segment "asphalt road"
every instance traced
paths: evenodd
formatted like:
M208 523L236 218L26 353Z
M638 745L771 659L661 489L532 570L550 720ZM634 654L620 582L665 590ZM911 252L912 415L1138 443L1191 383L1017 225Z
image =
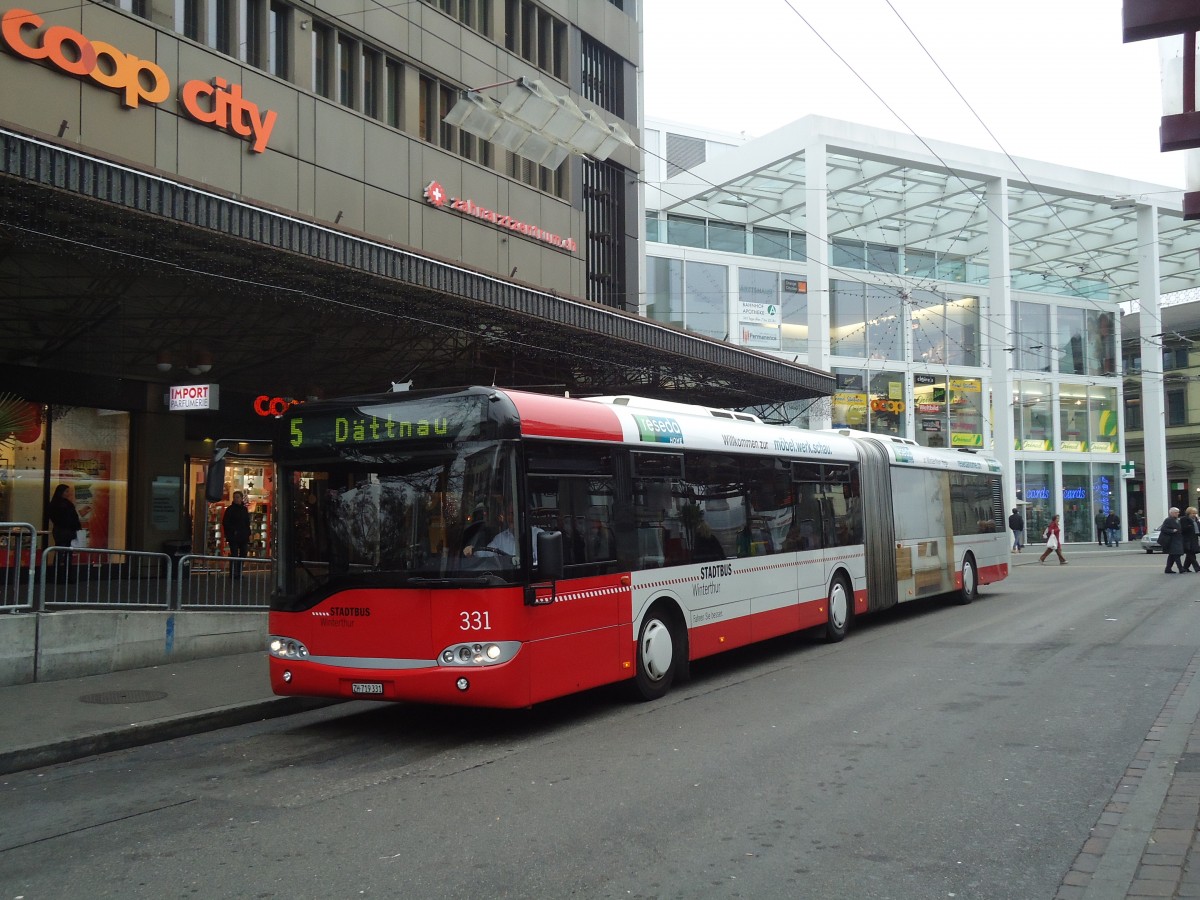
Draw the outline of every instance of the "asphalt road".
M928 602L859 623L842 645L825 645L812 635L780 640L693 666L693 679L657 703L641 704L608 689L514 713L355 703L0 778L0 898L122 897L385 898L942 898L1051 898L1200 643L1200 576L1162 576L1162 557L1124 549L1071 554L1072 566L1042 565L1027 551L1011 578L968 607Z

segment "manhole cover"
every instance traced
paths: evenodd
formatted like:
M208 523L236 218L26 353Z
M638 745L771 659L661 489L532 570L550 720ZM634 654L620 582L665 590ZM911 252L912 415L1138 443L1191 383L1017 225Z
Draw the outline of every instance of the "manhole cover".
M125 691L108 691L85 695L80 697L81 702L96 704L116 704L149 702L162 699L168 696L166 692L142 690L129 690Z

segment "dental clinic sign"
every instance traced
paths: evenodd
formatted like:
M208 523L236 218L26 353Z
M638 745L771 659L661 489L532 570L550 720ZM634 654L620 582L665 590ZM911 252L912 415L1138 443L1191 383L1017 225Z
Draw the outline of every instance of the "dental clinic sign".
M19 57L31 61L41 61L62 72L91 82L117 93L123 106L134 110L142 103L156 105L167 99L171 92L170 80L162 68L155 63L129 54L106 42L92 39L67 26L53 25L46 27L43 18L27 10L13 9L5 13L0 21L0 45ZM252 151L260 154L265 150L277 117L274 111L264 111L242 95L242 86L215 77L209 81L192 80L183 84L178 93L178 103L184 115L196 121L248 140Z
M435 180L429 183L422 194L429 205L454 211L485 221L502 228L519 233L557 248L572 252L578 249L577 242L572 238L566 238L545 231L539 227L516 219L510 215L499 213L476 204L473 200L454 197L450 197L440 183Z

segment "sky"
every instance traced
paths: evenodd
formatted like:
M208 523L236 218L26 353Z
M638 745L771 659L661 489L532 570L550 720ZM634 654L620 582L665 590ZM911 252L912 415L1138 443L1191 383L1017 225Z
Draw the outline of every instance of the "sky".
M816 114L1041 161L1175 187L1184 186L1184 153L1160 153L1157 137L1162 111L1158 41L1122 44L1121 0L736 0L643 0L645 115L652 118L757 138L806 115Z

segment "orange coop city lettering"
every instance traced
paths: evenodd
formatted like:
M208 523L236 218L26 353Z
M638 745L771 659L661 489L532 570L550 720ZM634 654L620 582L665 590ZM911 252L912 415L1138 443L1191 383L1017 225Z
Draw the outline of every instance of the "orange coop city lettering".
M170 80L163 69L153 62L128 54L105 42L89 39L77 30L59 25L49 27L39 33L45 23L41 17L27 10L14 9L5 13L0 21L0 40L17 56L33 61L44 61L63 72L95 83L118 93L125 108L137 108L140 103L159 104L171 94ZM190 80L179 91L179 102L187 117L248 140L252 151L260 153L265 150L277 118L277 112L262 109L243 95L241 86L216 77L210 81Z
M53 26L45 30L38 39L35 32L45 23L41 17L26 10L14 9L5 13L0 23L0 34L8 48L17 55L30 60L45 60L63 72L90 80L119 94L123 106L136 109L141 101L156 104L167 98L170 91L169 79L163 70L154 63L124 52L106 42L90 40L79 32L66 26Z

